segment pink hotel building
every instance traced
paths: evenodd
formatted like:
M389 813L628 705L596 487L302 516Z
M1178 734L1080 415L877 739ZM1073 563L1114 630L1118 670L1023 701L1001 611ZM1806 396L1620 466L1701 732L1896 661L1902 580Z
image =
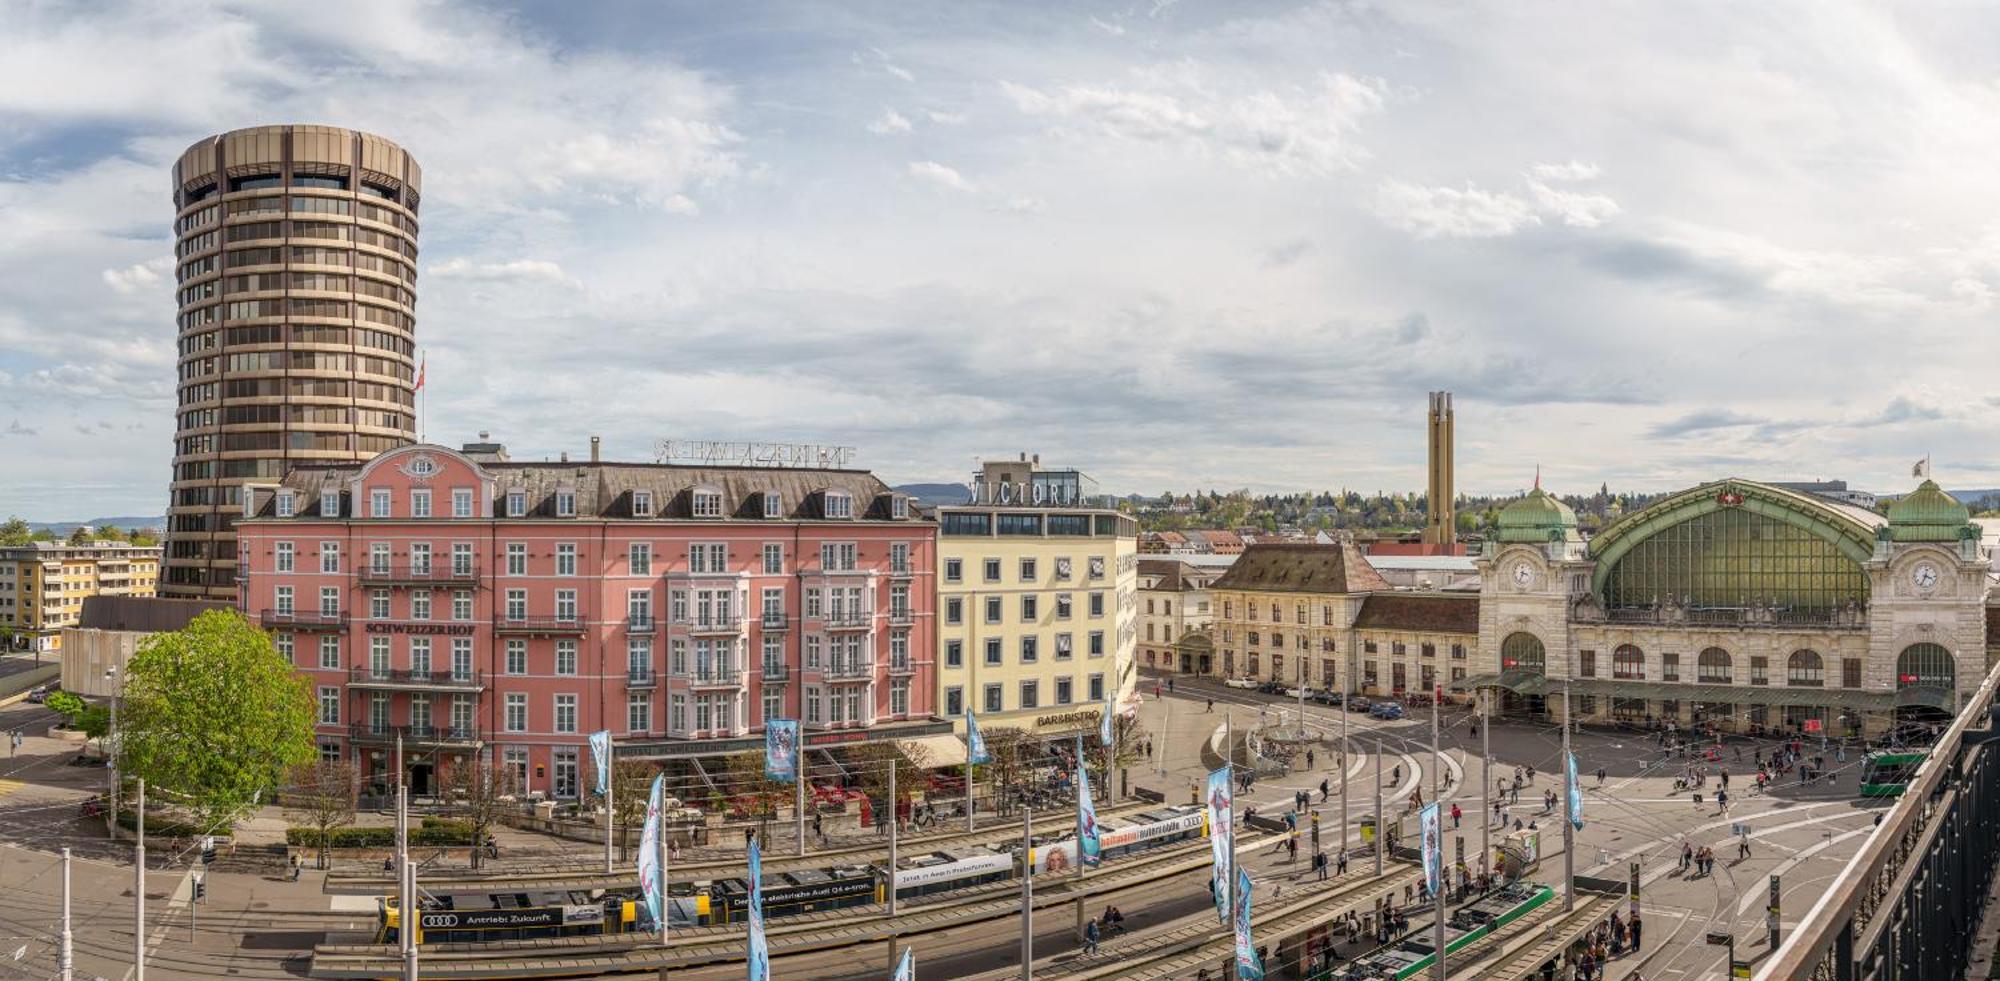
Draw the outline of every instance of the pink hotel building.
M634 464L589 462L513 462L493 443L458 450L423 444L392 449L363 464L301 465L275 485L252 485L238 529L242 608L312 682L322 755L355 763L366 787L392 784L398 735L414 792L434 793L451 764L475 753L512 769L527 792L573 798L588 767L587 734L609 728L621 759L697 756L759 748L766 718L801 718L807 747L950 732L950 723L934 719L936 526L867 471Z

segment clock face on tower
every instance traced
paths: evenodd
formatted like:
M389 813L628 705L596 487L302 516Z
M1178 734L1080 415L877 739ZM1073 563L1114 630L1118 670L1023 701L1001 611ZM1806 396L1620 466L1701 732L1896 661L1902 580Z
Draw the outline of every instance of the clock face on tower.
M1516 585L1523 588L1528 587L1534 572L1528 562L1519 562L1514 565L1512 571L1512 578Z
M1939 580L1939 570L1928 561L1915 566L1911 575L1912 582L1919 590L1928 591L1934 588Z

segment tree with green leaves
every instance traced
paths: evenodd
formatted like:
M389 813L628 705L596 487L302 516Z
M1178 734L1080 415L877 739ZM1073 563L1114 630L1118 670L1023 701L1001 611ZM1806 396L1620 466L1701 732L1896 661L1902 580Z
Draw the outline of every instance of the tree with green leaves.
M724 759L724 785L733 803L742 807L748 816L761 822L760 836L763 841L770 841L770 827L780 807L794 803L796 791L789 781L767 779L765 752L760 749L732 754Z
M455 814L467 822L471 832L471 867L476 870L482 866L485 842L492 828L499 823L505 813L515 808L514 798L519 789L514 768L503 763L497 765L476 754L469 758L459 760L450 767L446 779L447 791Z
M26 521L17 516L10 516L4 523L0 523L0 545L11 546L24 545L33 540L33 531Z
M68 536L67 543L72 546L80 546L88 544L95 539L89 526L79 525Z
M316 846L316 868L327 868L331 838L335 830L353 823L357 772L351 763L323 759L295 769L285 796L297 820L312 831Z
M612 772L612 790L619 851L624 860L630 860L636 830L643 829L653 781L660 770L656 764L635 760L622 760L615 763Z
M160 799L176 799L205 825L223 831L239 817L282 786L289 771L316 759L314 705L306 684L263 632L235 611L214 610L202 613L181 630L153 634L142 642L128 665L121 714L121 761L126 775L145 779Z

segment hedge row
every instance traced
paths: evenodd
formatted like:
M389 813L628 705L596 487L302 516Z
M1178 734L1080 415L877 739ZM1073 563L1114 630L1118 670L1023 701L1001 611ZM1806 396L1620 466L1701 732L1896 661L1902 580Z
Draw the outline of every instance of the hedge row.
M464 846L472 843L471 823L461 820L425 817L419 826L410 830L409 841L411 845L432 846ZM394 847L396 830L392 827L344 827L331 830L327 835L329 848L347 848ZM301 847L319 847L319 834L315 828L293 826L286 830L286 844Z

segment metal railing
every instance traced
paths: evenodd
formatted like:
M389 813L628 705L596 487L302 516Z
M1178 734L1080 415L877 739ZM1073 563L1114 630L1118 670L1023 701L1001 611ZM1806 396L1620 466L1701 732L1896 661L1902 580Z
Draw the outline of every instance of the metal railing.
M760 674L763 681L783 683L790 681L790 670L788 665L775 662L766 662L761 665Z
M764 612L760 618L760 626L766 630L779 630L788 629L790 625L789 617L782 613Z
M872 611L847 611L843 610L826 614L819 618L827 629L852 629L869 627L873 619Z
M350 683L362 687L373 685L434 688L476 689L485 687L482 677L478 671L417 671L406 669L378 669L366 667L350 668Z
M654 671L649 667L639 667L629 666L626 674L628 686L649 686L655 683L656 677Z
M704 617L696 616L673 621L671 627L691 633L722 633L727 634L740 633L744 628L745 622L742 616L711 616Z
M357 571L357 579L364 583L399 584L453 584L472 585L478 582L480 575L477 565L460 567L447 562L424 565L399 564L386 566L362 565Z
M357 723L349 727L349 737L356 741L394 743L399 737L406 743L429 744L470 744L482 741L478 729L471 726L461 727L426 725L377 725L370 723Z
M260 624L264 629L287 628L314 629L344 629L347 623L347 615L342 612L308 611L284 611L267 609L260 612Z
M841 659L830 661L821 673L827 680L859 680L872 678L874 673L873 663L868 661L854 661Z
M1996 666L1934 746L1897 801L1832 883L1815 889L1820 898L1755 972L1756 981L1851 981L1958 977L1968 961L1996 864L2000 862L2000 753L1993 749L1995 695L2000 686L2000 666Z
M541 616L523 616L517 617L504 616L495 618L493 625L497 632L581 632L584 628L582 621L575 617Z

